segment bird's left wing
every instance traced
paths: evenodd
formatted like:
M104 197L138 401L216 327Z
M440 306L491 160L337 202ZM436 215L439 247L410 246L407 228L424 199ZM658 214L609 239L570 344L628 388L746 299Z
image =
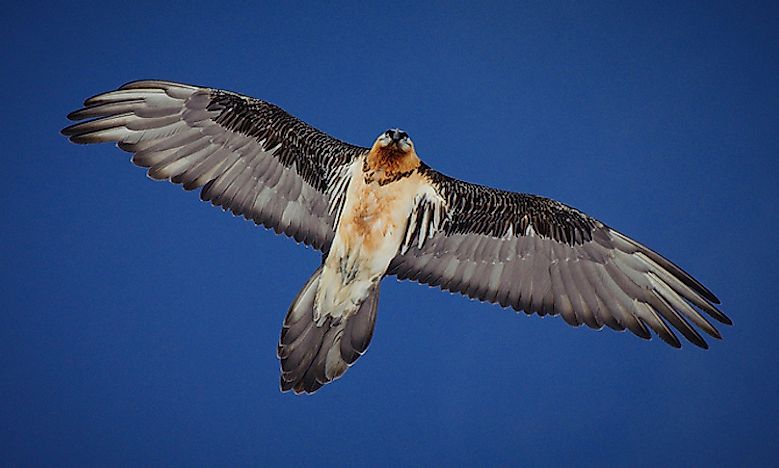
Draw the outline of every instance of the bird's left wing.
M121 149L133 153L132 162L146 168L151 179L171 180L189 190L202 187L201 198L323 251L328 251L334 232L334 220L343 201L350 163L367 149L344 143L304 123L273 104L226 91L171 82L146 80L128 83L117 90L98 95L86 100L83 108L68 115L71 120L86 120L67 127L61 132L76 143L116 142Z
M720 302L711 292L680 268L648 248L581 212L554 200L532 195L509 192L463 182L446 176L423 166L420 170L429 183L427 193L420 197L408 223L406 238L399 254L391 263L388 273L507 307L541 315L561 315L570 325L586 324L593 328L609 327L618 330L628 329L642 338L650 338L649 328L653 330L668 344L678 348L681 344L668 325L677 329L691 342L701 347L708 346L688 320L713 337L720 338L719 332L700 314L696 307L722 323L731 324L730 320L714 306Z

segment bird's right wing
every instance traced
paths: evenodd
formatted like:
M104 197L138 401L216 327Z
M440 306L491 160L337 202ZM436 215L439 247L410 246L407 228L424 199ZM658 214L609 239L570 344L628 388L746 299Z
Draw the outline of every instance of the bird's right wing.
M148 176L158 180L169 180L190 190L202 187L201 198L225 209L326 252L334 236L334 223L343 201L350 164L367 149L344 143L304 123L273 104L231 92L164 81L136 81L86 100L83 108L68 115L71 120L86 120L67 127L61 132L76 143L116 142L121 149L133 153L132 162L148 169Z
M541 315L561 315L570 325L586 324L593 328L608 327L619 330L628 329L642 338L650 338L650 328L669 344L678 348L681 344L671 329L676 328L691 342L701 347L708 347L705 341L688 320L713 337L719 338L720 334L695 307L722 323L731 324L730 320L714 306L720 302L709 290L676 265L645 246L579 211L554 200L533 195L510 192L463 182L424 167L422 171L429 182L428 189L438 195L421 197L410 218L405 241L398 256L391 263L388 273L507 307Z

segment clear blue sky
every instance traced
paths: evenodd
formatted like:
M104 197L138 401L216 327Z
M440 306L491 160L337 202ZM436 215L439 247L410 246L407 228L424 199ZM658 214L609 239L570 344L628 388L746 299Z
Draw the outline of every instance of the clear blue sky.
M0 16L3 208L0 257L0 458L3 464L111 465L115 464L186 465L285 464L355 466L458 464L755 466L779 460L779 382L775 294L778 281L779 16L775 2L641 5L540 2L512 8L486 2L421 7L386 1L373 6L186 2L61 3L50 6L13 1ZM384 281L376 333L369 352L339 381L310 398L279 393L275 345L286 308L319 261L317 253L217 210L173 185L152 182L111 145L78 147L59 135L67 113L88 96L140 78L162 78L231 89L266 99L343 140L368 145L381 130L396 126L408 130L425 162L451 175L512 190L545 194L580 208L670 257L718 294L735 325L707 352L688 346L679 351L623 333L569 328L560 318L530 318L411 283Z

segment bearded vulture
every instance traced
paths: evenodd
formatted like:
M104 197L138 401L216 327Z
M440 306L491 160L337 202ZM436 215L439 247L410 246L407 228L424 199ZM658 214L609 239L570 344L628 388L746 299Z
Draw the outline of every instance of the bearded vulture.
M717 309L718 298L685 271L652 250L578 210L557 201L534 195L510 192L460 181L435 171L421 161L408 134L396 128L381 133L370 148L346 144L302 122L271 103L227 91L172 82L147 80L128 83L116 90L93 96L67 117L78 122L61 131L75 144L114 142L155 180L168 180L188 190L200 189L200 198L321 251L324 259L293 301L283 322L277 353L281 364L280 390L309 394L342 375L366 350L373 334L381 280L386 276L409 279L530 314L559 315L569 324L628 331L649 340L651 330L672 347L681 347L672 327L699 348L708 346L696 328L719 340L720 334L701 312L728 326L732 321Z

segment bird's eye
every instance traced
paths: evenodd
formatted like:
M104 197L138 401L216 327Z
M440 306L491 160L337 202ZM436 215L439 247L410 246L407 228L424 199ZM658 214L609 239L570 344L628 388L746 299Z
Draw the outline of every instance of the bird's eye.
M405 139L408 138L408 134L405 132L400 132L399 136L400 136L401 139Z

